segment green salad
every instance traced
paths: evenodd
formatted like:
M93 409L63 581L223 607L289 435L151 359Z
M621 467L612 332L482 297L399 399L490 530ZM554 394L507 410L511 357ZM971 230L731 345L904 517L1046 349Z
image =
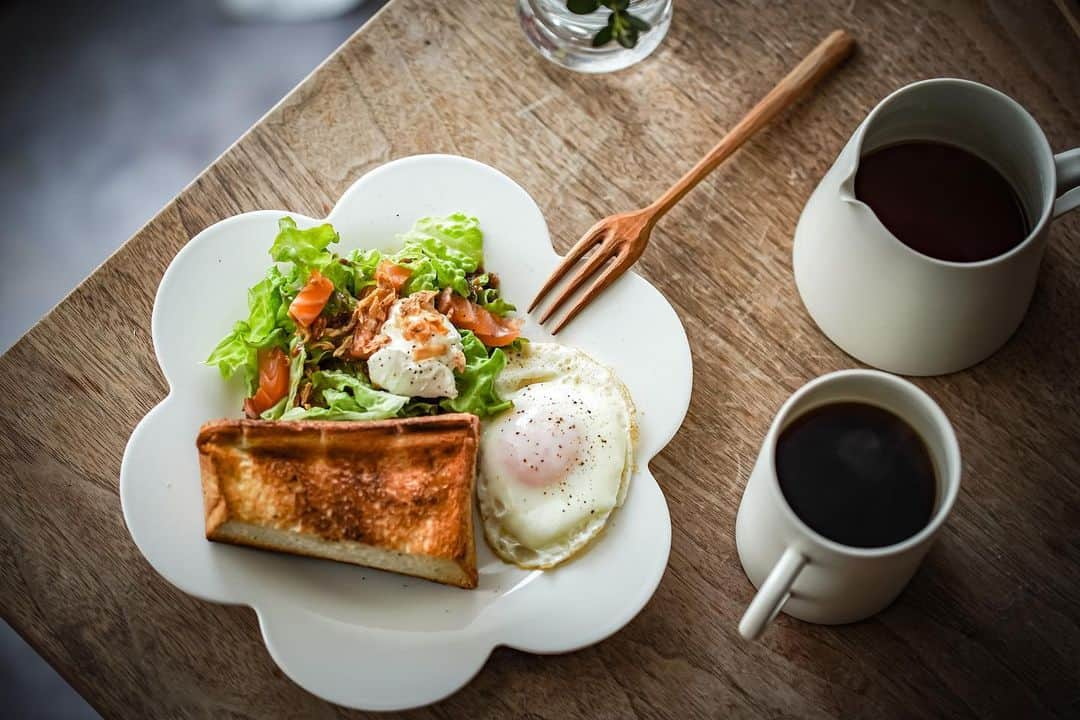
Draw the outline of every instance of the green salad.
M303 229L290 217L282 217L269 253L273 262L263 279L247 290L248 317L238 320L206 360L226 378L240 375L246 385L245 416L267 420L368 420L462 411L484 417L511 407L495 391L494 381L507 362L504 350L520 345L520 320L510 316L515 308L501 296L498 277L483 267L483 237L477 219L458 213L443 217L422 217L401 239L401 249L391 255L375 250L356 250L342 256L330 248L340 241L338 233L329 223Z

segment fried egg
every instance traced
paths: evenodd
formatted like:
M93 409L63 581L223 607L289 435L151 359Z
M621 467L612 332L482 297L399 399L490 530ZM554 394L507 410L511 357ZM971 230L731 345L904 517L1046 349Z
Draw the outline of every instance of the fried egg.
M513 408L485 422L482 428L477 493L486 540L501 558L526 568L550 568L574 556L603 530L615 509L624 502L632 470L637 431L634 406L626 388L613 372L579 350L553 343L528 343L520 352L512 353L495 386L501 396L514 402Z
M368 359L369 377L376 386L399 395L427 398L457 397L454 370L461 371L465 365L461 336L446 316L435 310L433 304L434 292L420 292L394 302L380 333L386 338L385 344Z

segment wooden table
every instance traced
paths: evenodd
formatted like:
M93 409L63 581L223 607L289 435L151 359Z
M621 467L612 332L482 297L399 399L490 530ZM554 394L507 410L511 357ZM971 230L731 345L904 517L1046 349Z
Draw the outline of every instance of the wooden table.
M791 278L791 237L801 206L864 114L890 90L915 79L953 74L986 82L1016 97L1040 120L1056 150L1080 144L1080 54L1075 3L875 2L679 2L669 37L651 60L627 72L595 78L569 73L542 60L520 36L511 2L429 2L398 0L385 9L184 191L0 360L3 483L0 487L0 600L3 617L106 716L330 717L350 714L318 700L286 680L263 648L252 611L206 604L177 591L154 573L127 536L117 494L120 458L131 428L167 392L150 347L149 319L156 286L169 261L190 236L223 217L257 208L289 208L318 217L358 175L392 158L423 152L454 152L495 165L523 184L543 208L560 251L598 216L644 204L689 166L826 32L841 25L862 45L855 59L719 169L661 223L639 267L681 313L694 350L695 393L684 428L652 465L671 507L673 542L669 568L653 600L624 630L597 646L565 656L539 657L499 648L470 686L416 717L839 716L1076 717L1080 706L1080 212L1055 224L1031 310L1017 335L995 357L964 373L916 382L938 400L956 426L965 460L962 494L942 536L901 600L873 620L842 628L815 627L781 616L759 644L740 641L735 625L753 591L737 563L733 531L737 504L760 441L781 400L812 376L857 364L823 338L801 306Z

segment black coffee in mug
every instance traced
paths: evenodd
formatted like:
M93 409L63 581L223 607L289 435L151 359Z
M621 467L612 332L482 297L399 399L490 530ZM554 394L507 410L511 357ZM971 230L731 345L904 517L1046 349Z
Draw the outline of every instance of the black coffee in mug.
M855 181L855 197L871 208L884 226L901 242L924 255L943 260L964 263L982 261L1004 254L1024 241L1030 230L1020 199L1008 180L988 162L970 152L944 143L927 141L909 141L879 148L861 158Z
M845 545L863 548L882 547L898 543L916 534L929 523L934 509L937 483L930 452L918 433L894 413L874 405L858 402L837 402L813 409L796 418L780 433L775 451L777 472L782 493L790 506L803 522L824 537Z

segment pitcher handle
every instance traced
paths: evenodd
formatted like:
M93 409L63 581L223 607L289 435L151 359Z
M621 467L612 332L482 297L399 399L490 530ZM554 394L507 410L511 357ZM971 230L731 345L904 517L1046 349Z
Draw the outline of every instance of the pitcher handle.
M753 640L760 636L767 625L773 620L789 597L791 587L808 560L793 547L789 546L761 585L740 621L739 632L746 639Z
M1054 160L1057 178L1057 198L1053 207L1053 217L1057 217L1080 206L1080 148L1075 148L1055 155Z

